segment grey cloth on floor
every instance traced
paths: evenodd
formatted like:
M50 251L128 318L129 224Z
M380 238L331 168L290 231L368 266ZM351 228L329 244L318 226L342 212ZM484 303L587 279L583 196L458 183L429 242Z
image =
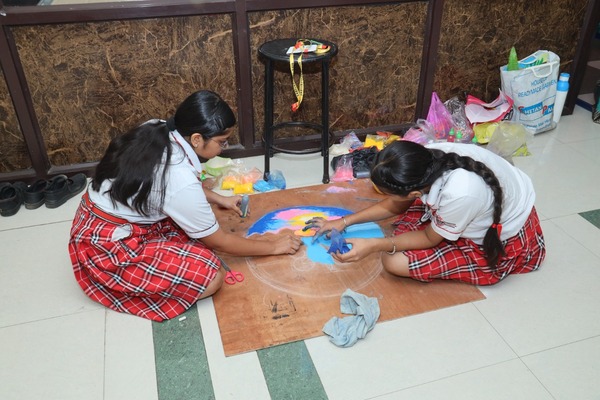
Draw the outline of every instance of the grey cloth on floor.
M380 315L380 309L377 298L371 298L348 289L341 295L341 312L345 314L353 314L355 315L342 318L336 317L331 318L323 327L323 332L328 335L331 342L340 347L349 347L353 345L360 339L364 338L369 331L372 330Z

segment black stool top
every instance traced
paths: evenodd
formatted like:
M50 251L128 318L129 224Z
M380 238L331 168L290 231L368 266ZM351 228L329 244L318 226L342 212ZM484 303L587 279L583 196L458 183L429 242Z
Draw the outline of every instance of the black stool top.
M279 39L267 42L260 46L259 53L271 60L276 61L284 61L289 62L290 57L287 53L288 49L297 43L298 39L289 38L285 39ZM313 52L307 53L303 53L302 58L302 63L307 63L329 59L336 55L338 51L337 45L327 40L315 39L309 39L321 43L330 47L329 51L325 53L317 53ZM295 57L300 56L298 52L295 56Z

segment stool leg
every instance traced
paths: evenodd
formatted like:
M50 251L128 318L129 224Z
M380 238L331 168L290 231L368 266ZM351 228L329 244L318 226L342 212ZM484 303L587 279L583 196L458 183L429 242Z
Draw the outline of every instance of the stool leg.
M329 173L329 121L329 70L328 72L329 62L324 60L322 63L322 115L322 119L321 126L322 124L321 150L323 158L323 178L322 182L325 184L330 182Z
M273 135L273 105L274 107L273 82L274 74L271 60L267 60L265 67L265 85L264 114L265 124L264 133L265 137L264 140L265 144L264 155L264 179L267 181L270 170L270 159L272 155Z

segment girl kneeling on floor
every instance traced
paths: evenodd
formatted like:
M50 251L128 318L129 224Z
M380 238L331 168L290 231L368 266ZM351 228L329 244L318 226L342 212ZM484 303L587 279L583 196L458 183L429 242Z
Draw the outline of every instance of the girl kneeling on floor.
M225 276L214 250L240 256L295 254L302 242L292 234L279 236L275 239L247 239L222 230L211 208L211 203L240 214L241 196L226 197L203 188L200 179L202 168L199 158L209 159L219 155L226 146L236 119L230 107L214 92L200 91L188 97L178 108L173 118L167 121L151 120L112 140L96 169L96 173L77 211L72 225L69 249L76 279L86 294L92 299L114 310L158 321L175 317L187 310L198 300L214 294L222 285Z
M454 143L437 143L424 146L408 141L395 141L377 155L371 170L371 179L376 188L389 196L377 204L339 220L319 222L316 234L321 235L334 228L340 231L353 224L382 220L398 215L393 236L388 238L348 239L351 249L348 253L333 255L336 260L342 262L358 261L373 252L382 252L382 262L385 269L392 274L427 282L437 278L458 280L478 285L495 284L510 274L529 272L538 269L545 256L545 244L538 216L534 207L535 195L532 183L527 175L499 156L477 145Z

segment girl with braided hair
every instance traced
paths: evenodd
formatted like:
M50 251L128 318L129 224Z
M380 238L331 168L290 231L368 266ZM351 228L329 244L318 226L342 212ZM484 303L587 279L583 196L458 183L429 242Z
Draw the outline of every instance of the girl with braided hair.
M358 261L373 252L382 252L382 262L385 269L392 274L427 282L437 278L457 280L478 285L495 284L510 274L529 272L538 269L545 256L545 244L538 216L534 207L535 195L532 183L528 176L499 156L477 145L454 143L436 143L425 146L408 141L395 141L378 154L371 168L371 179L376 188L389 197L376 204L339 220L318 222L317 236L334 229L342 230L352 224L382 220L398 215L393 236L388 238L348 239L351 249L348 253L332 255L339 262Z
M222 285L225 275L215 251L241 256L294 254L301 245L300 239L292 234L283 234L273 238L244 238L222 230L211 207L211 203L240 215L241 196L222 196L202 186L200 158L207 160L216 156L226 147L236 119L228 104L212 91L203 90L194 93L184 100L169 120L150 120L113 139L96 169L94 177L78 208L72 224L69 250L76 280L87 296L113 310L159 321L178 316L198 301L215 293Z

